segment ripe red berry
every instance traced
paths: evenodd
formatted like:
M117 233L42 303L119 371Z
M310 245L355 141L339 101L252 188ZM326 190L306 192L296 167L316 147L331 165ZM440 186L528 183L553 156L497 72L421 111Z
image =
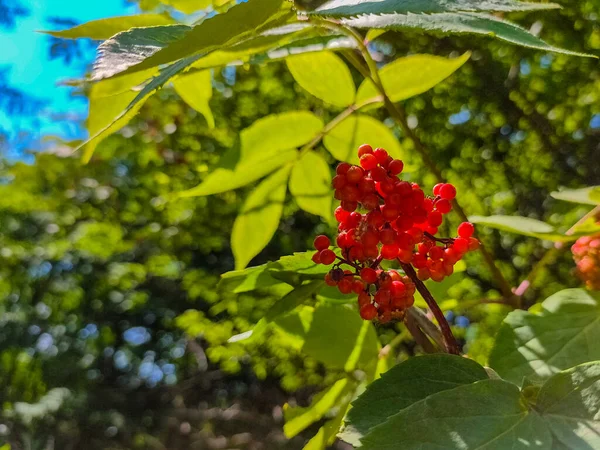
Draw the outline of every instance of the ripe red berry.
M443 199L452 200L456 197L457 192L455 187L451 184L450 183L446 183L441 186L439 190L439 194Z
M313 254L312 259L311 257L312 261L316 264L320 264L321 263L320 256L320 251L317 251L317 252Z
M396 160L394 159L389 163L388 167L388 171L393 175L397 175L401 173L404 167L404 163L400 160Z
M348 294L352 292L353 285L353 281L348 277L344 277L338 284L338 289L341 293L346 294Z
M474 231L474 226L472 223L468 222L464 222L459 225L457 230L458 234L459 237L467 239L471 237L473 235Z
M361 308L366 305L371 303L371 298L369 294L365 292L361 292L358 296L358 300L359 308Z
M385 163L388 157L388 154L386 150L382 148L377 148L372 152L375 157L378 163L381 164Z
M314 240L313 244L315 249L319 250L323 250L327 248L331 245L330 239L327 236L323 235L318 235Z
M345 176L348 182L356 184L357 183L363 178L364 174L364 172L360 167L356 166L352 166L347 172Z
M331 250L329 249L325 249L320 251L320 259L321 263L325 265L329 265L333 263L335 261L336 257L335 253Z
M391 296L394 297L403 296L406 291L406 287L404 283L400 281L394 281L391 283L390 290Z
M381 289L381 288L374 294L374 299L377 304L381 306L385 306L389 305L391 297L391 295L390 290L386 289Z
M337 207L334 214L335 218L338 222L343 222L349 217L350 213L342 208L340 205L339 207Z
M367 283L371 284L376 282L377 280L377 272L373 269L369 267L368 267L361 269L360 274L361 279Z
M353 287L352 289L354 293L359 294L363 293L365 289L365 284L360 280L354 280L353 283Z
M389 228L384 228L386 229L381 230L379 234L379 237L382 244L387 245L392 244L396 241L397 235L395 231L393 229Z
M337 175L333 177L332 181L332 185L335 190L340 189L344 187L347 183L347 179L345 175Z
M370 304L367 304L360 308L360 315L362 319L367 320L373 320L377 315L377 309L374 305Z
M435 206L437 210L438 211L443 214L446 214L450 212L452 208L452 205L450 201L446 199L441 199L437 202L436 202Z
M395 244L391 244L389 245L383 245L381 249L381 255L384 259L391 260L395 259L398 255L399 249L397 245Z
M386 170L381 167L375 167L371 169L371 178L376 182L380 182L386 179L387 175Z
M379 205L379 198L374 194L368 194L366 195L360 199L360 202L365 209L368 210L372 210L376 209Z
M454 240L453 247L458 253L465 253L468 251L469 247L469 242L467 239L463 238L458 238Z
M363 144L359 146L358 151L358 156L359 158L366 154L371 154L374 152L373 151L372 147L368 144Z
M480 241L472 237L470 238L469 239L469 243L468 247L469 251L473 251L477 250L480 246Z
M434 196L439 196L440 194L440 190L444 183L437 183L433 188L433 192Z
M374 169L377 165L378 163L376 157L372 154L366 154L360 157L360 164L363 169L368 170Z
M351 166L349 163L348 163L343 162L339 164L336 169L336 174L339 175L344 175L347 173Z
M433 227L438 227L442 224L443 220L442 214L438 211L433 210L429 215L427 219L427 223Z

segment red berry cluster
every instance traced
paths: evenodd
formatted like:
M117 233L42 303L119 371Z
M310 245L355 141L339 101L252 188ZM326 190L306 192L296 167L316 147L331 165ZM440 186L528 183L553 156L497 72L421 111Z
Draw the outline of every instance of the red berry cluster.
M315 263L330 265L338 261L326 277L327 284L338 287L341 293L357 293L361 317L367 320L377 319L382 322L401 317L406 309L414 303L415 283L407 276L402 276L394 270L383 271L380 267L381 260L396 260L403 264L411 264L417 271L418 279L440 281L452 274L454 265L469 251L479 248L479 241L472 237L474 226L466 221L458 227L457 238L435 238L444 216L451 211L457 189L450 183L440 183L433 188L433 196L426 196L418 184L400 180L398 176L404 168L402 161L393 159L383 148L374 149L365 143L358 148L360 166L343 163L339 164L332 182L335 192L335 198L342 202L335 212L335 218L339 223L336 243L341 251L341 258L329 249L331 242L327 236L318 236L313 243L317 251L312 258ZM341 269L344 264L351 268Z
M585 283L588 288L594 290L600 290L600 234L593 236L585 236L578 239L572 247L573 256L577 266L577 274Z

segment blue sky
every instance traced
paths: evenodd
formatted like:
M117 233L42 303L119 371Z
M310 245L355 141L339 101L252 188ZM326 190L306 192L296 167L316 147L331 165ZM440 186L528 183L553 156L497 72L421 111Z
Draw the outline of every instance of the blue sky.
M43 135L58 135L68 138L82 137L82 130L75 126L71 117L85 117L87 107L84 100L70 97L68 88L55 84L61 79L82 77L85 64L66 65L62 59L50 60L48 56L48 37L35 31L43 29L60 29L47 23L47 17L58 17L74 20L79 23L110 16L133 14L137 12L135 6L127 5L124 0L103 0L99 2L76 0L20 0L21 5L29 9L29 16L19 18L13 30L0 30L0 67L10 66L10 85L32 95L48 101L48 106L40 110L37 116L37 121L21 117L10 117L0 110L0 130L4 129L14 134L19 131L26 131L31 138L38 139ZM94 49L90 46L84 57L87 63L94 59Z

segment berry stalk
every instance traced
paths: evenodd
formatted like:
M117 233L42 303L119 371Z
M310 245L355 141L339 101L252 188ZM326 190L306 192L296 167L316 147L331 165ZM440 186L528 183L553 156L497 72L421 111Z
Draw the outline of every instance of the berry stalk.
M445 347L448 353L459 355L460 353L459 346L443 313L434 298L425 285L417 276L416 272L410 264L403 263L399 261L402 268L407 276L412 280L421 296L423 297L432 313L438 322L444 338Z

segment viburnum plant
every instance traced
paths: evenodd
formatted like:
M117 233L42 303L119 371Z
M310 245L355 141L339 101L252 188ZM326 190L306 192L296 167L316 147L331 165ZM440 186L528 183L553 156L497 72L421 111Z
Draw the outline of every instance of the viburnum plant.
M596 295L582 289L566 289L523 311L525 294L536 281L537 271L571 240L600 233L598 225L588 223L591 211L566 231L530 218L509 216L469 217L458 200L455 186L447 181L401 103L438 85L467 62L471 53L452 58L429 55L390 56L379 63L373 55L373 45L386 32L483 35L528 48L574 56L589 56L557 48L503 17L504 13L558 8L556 4L500 0L357 1L333 0L310 12L282 0L253 0L210 5L204 18L190 26L163 15L134 16L94 22L51 34L66 38L103 39L90 81L89 139L81 145L84 161L91 159L98 142L127 123L151 94L170 81L176 92L214 128L210 104L213 69L284 60L297 85L338 113L328 122L310 110L287 111L262 118L241 132L238 141L198 186L170 198L216 195L261 181L248 195L232 228L231 245L237 270L223 274L220 289L233 293L264 292L278 299L256 324L231 338L230 343L247 342L269 329L284 335L303 353L340 376L305 407L286 406L284 433L291 438L318 421L322 425L305 449L325 449L338 437L362 449L508 449L517 450L600 449L600 346L593 345L600 334L600 301ZM485 282L493 286L494 297L486 300L514 310L505 317L489 350L486 367L462 355L463 350L432 293L435 288L443 296L458 274L458 263L467 252L477 250L472 257L487 269ZM315 251L292 254L258 266L247 267L277 232L288 190L299 209L322 217L323 225L338 222L337 251L326 234L314 238ZM472 223L556 243L517 287L513 288L485 245L477 237ZM581 273L593 275L597 265L596 238L584 238L573 249ZM595 206L600 204L599 188L553 193L554 198ZM418 175L427 171L437 183L429 196L413 177L403 179L407 157ZM437 236L447 215L458 226L454 237ZM382 348L377 332L399 325L398 334ZM411 339L410 352L395 355L394 348ZM384 123L368 111L376 111L389 117ZM340 162L332 176L331 159ZM334 210L331 197L341 202ZM409 145L402 148L398 136Z

